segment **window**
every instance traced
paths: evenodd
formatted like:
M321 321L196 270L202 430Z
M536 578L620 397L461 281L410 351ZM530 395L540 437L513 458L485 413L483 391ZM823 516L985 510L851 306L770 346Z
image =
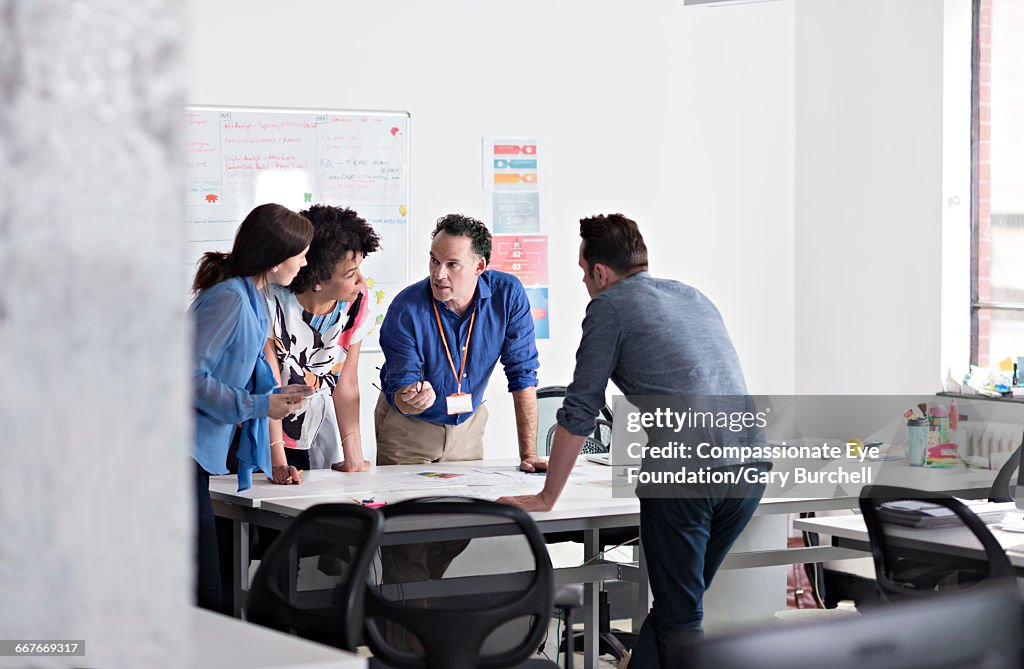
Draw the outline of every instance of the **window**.
M992 367L1008 356L1024 356L1024 39L1024 3L1020 0L973 0L972 165L972 257L971 362Z

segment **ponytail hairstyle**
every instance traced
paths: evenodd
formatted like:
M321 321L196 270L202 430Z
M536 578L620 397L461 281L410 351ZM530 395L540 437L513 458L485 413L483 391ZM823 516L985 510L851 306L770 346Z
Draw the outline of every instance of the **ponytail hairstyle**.
M199 264L192 287L194 293L198 293L230 278L237 277L262 277L276 265L300 253L309 245L313 235L313 226L305 217L277 204L270 203L256 206L239 226L231 253L206 252Z

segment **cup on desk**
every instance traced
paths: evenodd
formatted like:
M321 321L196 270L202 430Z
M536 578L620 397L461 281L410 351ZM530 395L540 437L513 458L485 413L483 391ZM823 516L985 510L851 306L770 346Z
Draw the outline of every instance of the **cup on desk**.
M907 452L909 466L924 466L926 459L928 433L929 431L929 421L925 419L912 418L907 420L908 445Z

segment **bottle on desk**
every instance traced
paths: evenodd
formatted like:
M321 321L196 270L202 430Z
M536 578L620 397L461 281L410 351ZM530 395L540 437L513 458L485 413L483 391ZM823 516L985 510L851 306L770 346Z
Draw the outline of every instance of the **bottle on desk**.
M921 418L911 418L907 420L908 446L907 450L908 462L909 466L924 466L928 443L929 427L928 420Z
M929 410L931 429L938 431L938 435L939 443L948 443L948 432L950 423L949 412L944 407L937 405L933 405Z

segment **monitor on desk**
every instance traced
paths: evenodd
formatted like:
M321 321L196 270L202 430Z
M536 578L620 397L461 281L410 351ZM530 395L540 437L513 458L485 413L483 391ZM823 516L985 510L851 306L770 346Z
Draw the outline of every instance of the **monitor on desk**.
M907 603L900 603L869 609L863 615L810 624L788 623L757 631L713 638L695 645L682 640L670 655L679 664L662 665L708 669L784 669L863 669L966 669L970 668L1007 669L1018 666L1021 619L1021 600L1015 589L985 588L948 595L938 595Z

